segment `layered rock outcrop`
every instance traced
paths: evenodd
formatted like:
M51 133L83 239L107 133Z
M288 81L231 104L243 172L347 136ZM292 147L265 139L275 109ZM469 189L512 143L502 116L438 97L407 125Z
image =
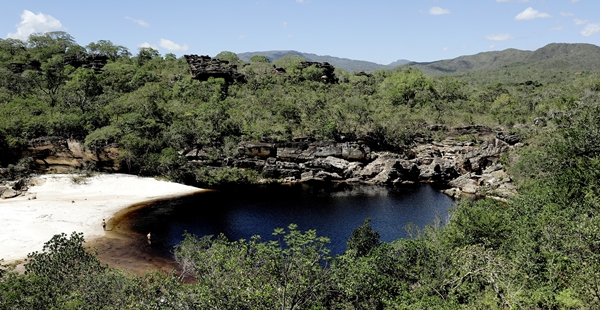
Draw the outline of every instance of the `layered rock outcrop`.
M108 56L104 55L78 54L80 55L69 55L64 57L64 63L72 66L76 68L92 69L96 73L101 73L103 67L107 64L108 60Z
M42 137L37 139L29 140L27 148L21 150L20 157L31 157L35 162L41 171L62 173L67 172L72 169L82 168L86 165L92 165L93 168L108 171L117 171L121 168L118 165L118 150L114 147L108 147L96 150L85 149L82 144L78 141L53 137Z
M189 67L192 78L201 81L205 81L212 77L225 79L228 83L237 82L244 82L246 77L237 71L237 65L231 64L227 60L214 59L209 56L188 55L184 55Z
M512 150L521 146L520 140L515 133L494 132L485 128L454 128L443 130L461 132L481 131L478 140L484 142L463 141L451 137L439 142L423 139L403 151L382 151L379 147L368 140L357 139L343 142L314 141L308 140L281 143L277 142L244 142L239 144L237 156L215 160L210 158L201 150L186 150L179 153L192 164L198 166L209 166L214 169L226 167L234 167L259 171L267 178L279 179L285 182L320 182L324 181L389 185L421 182L440 183L447 184L449 188L446 193L453 196L464 194L508 198L516 193L516 188L510 177L506 172L500 158ZM79 142L48 137L30 140L27 149L22 151L21 156L31 156L42 170L63 172L89 164L101 169L111 171L118 171L118 149L109 147L101 150L85 150Z
M512 149L520 147L519 143L510 144L496 137L506 138L509 142L515 142L517 136L513 134L495 134L485 128L455 128L454 131L468 133L474 131L483 132L488 139L478 144L471 142L462 142L449 138L441 142L421 142L403 152L373 151L368 142L360 140L347 142L327 142L321 141L309 142L275 143L243 142L238 146L238 156L223 161L224 166L236 167L261 171L266 177L282 179L286 182L310 182L321 181L354 182L387 185L421 182L433 182L446 184L451 188L445 192L453 196L468 194L508 198L516 193L516 189L499 159Z

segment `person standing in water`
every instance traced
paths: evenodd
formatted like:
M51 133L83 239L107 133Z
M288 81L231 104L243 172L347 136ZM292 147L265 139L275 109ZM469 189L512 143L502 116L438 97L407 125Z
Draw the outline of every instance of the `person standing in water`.
M101 225L102 223L103 230L106 231L106 224L105 219L103 219Z

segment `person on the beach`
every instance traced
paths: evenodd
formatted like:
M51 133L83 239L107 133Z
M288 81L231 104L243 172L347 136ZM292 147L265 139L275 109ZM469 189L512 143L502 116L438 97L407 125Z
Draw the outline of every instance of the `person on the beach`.
M148 244L151 244L151 233L150 232L147 234L147 238Z
M105 219L103 219L101 225L102 223L103 230L106 230L106 224Z

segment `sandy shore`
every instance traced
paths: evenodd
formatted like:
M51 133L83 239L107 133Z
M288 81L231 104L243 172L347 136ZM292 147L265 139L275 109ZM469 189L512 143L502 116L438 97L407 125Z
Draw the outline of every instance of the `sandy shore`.
M87 178L85 183L76 184L72 180L70 175L45 175L35 178L36 185L31 187L26 195L10 199L0 200L0 258L7 262L26 258L28 253L42 250L44 243L51 239L54 234L65 233L69 236L73 231L82 232L87 241L106 235L101 226L103 218L107 221L119 211L132 205L151 200L180 196L200 192L202 189L175 183L122 174L104 174Z

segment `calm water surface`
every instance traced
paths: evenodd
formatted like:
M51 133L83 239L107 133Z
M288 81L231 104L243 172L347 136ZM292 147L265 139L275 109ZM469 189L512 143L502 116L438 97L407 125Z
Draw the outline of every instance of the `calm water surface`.
M211 191L176 200L156 203L145 208L129 213L120 220L122 225L135 232L144 235L151 231L153 236L152 248L159 254L169 256L173 247L181 241L184 231L200 236L224 233L230 240L247 239L254 235L260 235L263 240L269 240L274 229L278 227L286 227L291 223L298 224L300 230L315 229L318 236L328 236L331 240L330 248L333 255L342 253L345 249L346 242L354 229L361 225L367 217L371 218L371 227L380 232L382 241L392 241L399 238L408 237L404 227L411 222L421 227L433 222L437 215L445 222L450 208L454 206L454 201L438 191L432 185L419 184L392 188L361 185L343 185L323 187L302 185L256 188L225 191Z

